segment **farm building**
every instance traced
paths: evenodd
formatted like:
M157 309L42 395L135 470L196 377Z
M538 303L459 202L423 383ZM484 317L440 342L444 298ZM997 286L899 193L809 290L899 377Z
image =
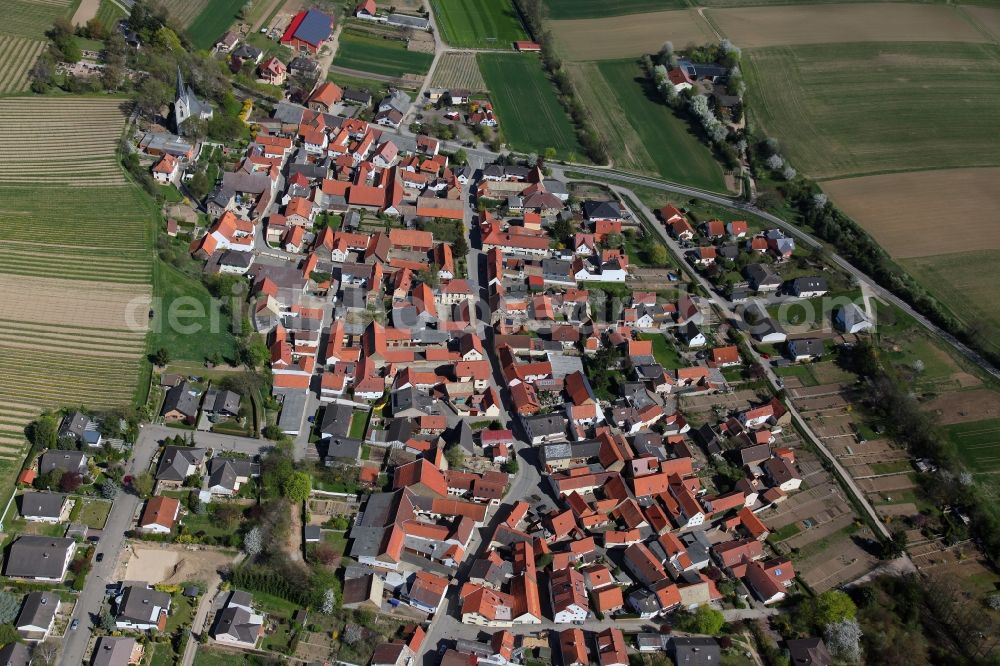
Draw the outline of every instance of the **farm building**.
M331 36L333 25L333 19L329 16L316 10L311 9L307 11L300 11L293 19L280 41L284 44L298 51L304 51L314 54L318 53L320 46Z

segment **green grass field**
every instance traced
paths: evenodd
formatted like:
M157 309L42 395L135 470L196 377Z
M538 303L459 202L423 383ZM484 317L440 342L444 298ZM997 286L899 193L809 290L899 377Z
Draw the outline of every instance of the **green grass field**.
M686 365L681 358L675 346L669 342L663 334L657 333L643 333L639 336L641 340L648 340L652 341L653 354L656 360L663 368L668 370L680 368Z
M684 0L545 0L549 13L551 20L571 19L599 18L645 12L652 12L673 9L683 9L689 6Z
M984 111L1000 107L1000 46L948 43L854 43L754 49L745 52L744 71L748 79L751 115L766 132L780 141L785 155L796 168L818 180L893 171L1000 164L1000 115Z
M109 28L113 28L118 20L126 16L126 13L118 6L109 0L101 0L99 8L96 17L101 21L103 25Z
M977 474L986 473L992 473L1000 470L1000 418L950 425L944 428L948 438L957 448L959 455L970 471Z
M340 38L340 43L333 65L350 69L386 76L401 77L407 73L422 75L429 70L433 58L432 54L406 50L405 42L367 37L351 33L343 33Z
M592 115L592 119L598 130L606 139L613 162L619 168L655 174L669 180L713 191L725 191L722 168L707 147L694 132L688 120L678 117L663 103L635 61L630 59L573 65L574 79L582 101Z
M153 330L150 334L149 348L154 350L163 347L168 349L172 359L202 361L216 353L229 360L236 357L236 341L232 331L231 318L214 307L211 294L200 281L161 261L156 261L155 295L160 299L160 308L153 321ZM170 325L170 319L175 320L180 326Z
M905 269L923 285L946 308L995 351L1000 351L1000 294L996 287L1000 278L1000 250L978 250L974 251L899 260Z
M538 56L526 54L490 54L478 55L479 65L490 92L500 125L500 129L507 142L513 149L526 152L542 152L549 147L555 148L560 157L578 157L584 153L577 140L574 128L556 96L554 87L545 74Z
M45 32L51 28L55 20L60 17L69 18L79 2L72 0L4 0L2 4L2 22L0 22L0 33L39 39L45 39Z
M196 48L203 49L211 48L217 39L231 26L246 0L209 0L208 4L186 29L186 33Z
M510 48L513 41L529 39L511 0L433 0L434 16L445 42L452 46L470 48Z

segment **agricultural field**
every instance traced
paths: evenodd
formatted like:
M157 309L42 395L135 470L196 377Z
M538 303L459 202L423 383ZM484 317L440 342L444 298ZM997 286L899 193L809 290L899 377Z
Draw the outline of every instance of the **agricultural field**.
M904 268L940 302L949 312L973 331L975 336L980 338L995 351L1000 351L1000 292L995 285L1000 284L1000 250L971 250L965 252L906 259L900 261ZM969 247L980 247L978 243Z
M950 441L956 446L958 453L970 471L977 474L993 474L1000 471L1000 419L987 420L946 426L945 431Z
M115 155L124 122L119 99L8 98L0 101L0 267L0 339L0 477L6 478L18 468L23 450L23 429L42 409L81 404L96 409L130 405L145 362L151 271L151 204L136 187L125 182ZM67 157L49 158L52 153Z
M963 42L980 43L991 41L965 17L958 8L942 4L856 3L847 5L829 4L809 4L788 6L711 9L705 12L709 21L725 36L744 49L772 46L850 42Z
M961 11L982 29L992 36L995 41L1000 41L1000 8L979 6L961 5Z
M513 149L526 152L541 152L550 147L555 148L560 157L579 156L583 152L577 141L574 128L556 96L555 89L546 76L538 57L527 54L490 54L478 55L480 69L491 93L501 130L507 142Z
M232 25L244 3L244 0L209 0L208 5L186 26L186 32L196 48L206 49L211 47L220 36Z
M0 30L3 34L21 36L36 39L45 39L45 33L57 18L68 18L75 4L74 0L3 0L2 24Z
M725 191L722 168L705 145L693 132L689 123L675 115L659 98L635 60L622 60L568 65L580 96L599 132L606 138L614 165L619 168L659 175L663 178L714 191Z
M658 51L665 40L671 40L678 49L689 44L701 44L719 41L708 21L694 9L671 10L604 18L552 21L548 24L557 43L559 52L566 60L580 61L631 58Z
M111 0L101 0L96 17L101 21L103 25L110 27L115 25L119 20L127 15L124 10Z
M780 140L786 156L798 170L820 180L896 171L997 165L997 138L1000 134L1000 116L983 111L1000 106L1000 49L997 45L948 43L854 43L750 49L744 57L744 72L747 77L751 116L766 132Z
M488 90L479 67L476 54L468 53L446 52L439 60L432 76L431 86L445 88L461 88L477 92Z
M124 100L92 98L49 99L45 98L0 99L0 186L107 186L123 185L126 181L117 164L116 151L125 121L121 106Z
M45 48L45 42L40 40L26 38L0 34L0 94L15 93L26 91L29 84L28 73L37 58Z
M545 0L549 18L553 20L598 18L657 11L667 9L683 9L690 5L683 0Z
M435 20L445 42L454 47L467 48L491 48L510 49L513 41L528 39L512 0L432 0Z
M1000 235L995 213L1000 207L1000 168L978 168L877 175L823 182L823 189L840 208L869 231L892 256L900 259L963 251L973 248L980 250L1000 250ZM948 192L948 216L962 223L942 225L939 207L941 192Z
M433 54L407 50L405 41L380 39L347 32L340 35L338 52L333 61L334 66L390 77L402 77L406 74L424 75L428 71L433 60Z

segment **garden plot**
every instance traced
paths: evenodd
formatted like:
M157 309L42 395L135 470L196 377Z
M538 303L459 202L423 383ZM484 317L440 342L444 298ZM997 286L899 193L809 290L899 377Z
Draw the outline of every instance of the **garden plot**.
M446 52L441 56L433 73L431 86L448 89L459 88L475 92L487 91L487 87L480 71L475 52Z

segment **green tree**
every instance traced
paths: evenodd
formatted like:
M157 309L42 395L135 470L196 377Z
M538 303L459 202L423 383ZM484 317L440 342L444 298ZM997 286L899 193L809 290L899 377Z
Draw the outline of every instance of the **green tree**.
M445 450L445 456L451 469L459 469L464 466L465 458L465 454L463 449L459 446L455 445L450 447Z
M456 257L465 257L469 251L469 247L464 232L456 238L452 245L453 255Z
M142 498L147 498L152 494L155 484L154 478L149 472L145 472L132 478L132 486L137 495Z
M665 266L668 262L668 253L666 248L662 244L657 243L650 248L648 252L648 259L649 263L655 266Z
M17 618L21 604L21 599L8 592L0 591L0 624L10 624Z
M430 267L420 270L418 274L418 279L432 288L436 288L439 283L438 271L439 267L435 265L431 265Z
M293 502L297 503L305 501L309 496L311 489L311 480L308 474L301 472L294 472L287 477L283 484L283 492L284 496Z
M54 417L50 415L45 415L36 420L29 428L29 437L35 450L40 451L45 449L56 448L58 441L58 423Z
M255 334L251 334L248 339L241 341L240 346L240 356L247 365L253 368L261 367L270 361L270 353L262 336Z
M145 78L137 87L134 98L139 110L149 118L160 113L161 109L172 99L172 89L164 82L151 76Z
M602 245L606 248L621 248L624 242L624 238L622 234L618 233L609 233L604 236Z
M815 632L821 631L827 625L846 620L854 619L857 613L857 609L854 602L845 592L838 590L829 590L804 602L800 613L807 617Z
M555 159L557 155L557 150L553 147L546 147L543 154L545 161L551 161Z
M466 164L468 160L467 153L464 149L461 148L454 152L452 158L452 162L455 164L462 165Z
M203 199L212 188L212 183L210 183L206 173L202 170L198 170L187 183L187 188L193 198L197 200Z
M152 359L155 365L162 367L170 363L170 355L168 349L161 347L154 352Z
M694 611L679 613L675 616L675 625L678 629L692 633L711 635L717 635L725 624L725 618L721 612L706 605L701 605Z

